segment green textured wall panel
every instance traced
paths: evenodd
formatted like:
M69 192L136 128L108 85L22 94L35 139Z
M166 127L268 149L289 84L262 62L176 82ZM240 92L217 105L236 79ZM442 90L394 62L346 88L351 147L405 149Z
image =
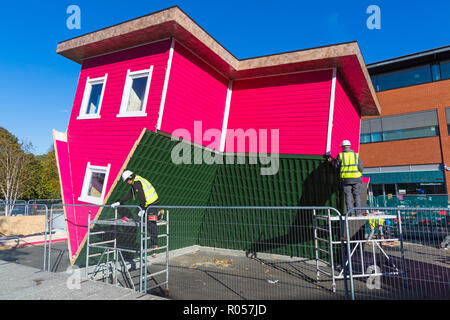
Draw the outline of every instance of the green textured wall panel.
M174 206L330 206L340 210L342 202L338 186L338 175L322 156L294 155L280 155L278 173L274 175L261 175L261 169L268 166L259 164L250 164L247 155L244 164L213 164L174 164L171 157L172 150L179 142L157 133L147 131L139 143L126 168L146 178L155 186L161 205ZM198 244L208 246L254 251L262 251L304 257L311 257L312 237L312 217L309 211L281 210L170 209L170 250ZM122 197L129 189L128 185L120 181L113 190L106 204L112 204ZM106 208L101 214L100 220L113 218L114 211ZM130 237L123 242L139 248L138 236ZM190 145L192 157L199 157L203 148ZM76 263L84 265L86 252L84 248ZM126 204L139 204L136 200L131 200Z
M320 156L285 156L281 155L279 161L279 169L276 175L260 175L261 165L239 164L219 166L209 201L209 206L329 206L340 210L342 205L337 172ZM222 210L216 209L205 212L199 241L200 245L223 247L233 249L284 254L292 256L314 257L312 226L312 212L308 210Z
M158 194L160 205L183 206L207 206L213 182L215 178L217 167L205 164L174 164L171 157L172 150L179 142L157 133L147 131L142 138L131 158L126 168L147 179L153 184ZM198 236L202 220L203 210L195 210L170 210L171 231L170 248L174 249L193 245L198 243ZM109 197L107 204L111 204L117 201L129 191L130 186L120 180ZM124 240L127 246L137 248L141 247L137 235ZM101 212L100 220L114 219L114 210L106 209ZM86 251L85 245L75 264L81 265L85 264ZM199 147L190 144L191 153L193 157L198 156ZM130 200L124 204L131 205L139 205L138 200ZM132 218L137 219L136 212L132 212ZM94 241L103 241L103 238L93 238ZM165 245L161 238L159 246ZM94 232L101 228L96 226Z

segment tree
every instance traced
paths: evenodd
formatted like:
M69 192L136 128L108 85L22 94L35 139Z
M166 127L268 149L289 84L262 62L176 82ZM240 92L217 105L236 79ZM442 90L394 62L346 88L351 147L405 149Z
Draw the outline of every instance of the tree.
M33 176L31 173L31 164L34 157L30 152L32 147L31 143L26 143L21 141L7 130L0 126L0 193L3 197L6 203L10 203L12 204L5 207L5 215L11 212L16 201L19 198L26 192L29 187L29 182Z
M56 163L56 158L54 149L52 146L46 155L41 156L40 161L42 169L40 175L40 184L42 187L38 196L41 199L57 199L61 198L59 175Z
M41 189L44 187L41 184L42 166L42 162L40 158L41 156L33 156L28 166L30 170L29 171L29 179L26 187L21 197L23 199L38 199L42 193Z

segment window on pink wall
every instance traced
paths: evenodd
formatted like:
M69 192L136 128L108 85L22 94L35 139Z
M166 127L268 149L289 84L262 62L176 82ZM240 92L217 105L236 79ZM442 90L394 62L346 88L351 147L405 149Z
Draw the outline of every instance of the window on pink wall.
M96 166L92 165L88 162L86 169L83 185L80 196L78 200L89 203L96 204L102 204L105 196L106 186L110 169L110 163L107 167L100 166Z
M100 118L100 111L103 99L104 92L107 78L107 73L104 77L94 78L92 79L88 77L86 83L79 115L76 119L96 119Z
M146 107L149 91L151 78L153 70L153 65L149 69L145 70L136 71L132 72L129 69L127 72L121 105L119 113L116 117L129 117L146 116Z

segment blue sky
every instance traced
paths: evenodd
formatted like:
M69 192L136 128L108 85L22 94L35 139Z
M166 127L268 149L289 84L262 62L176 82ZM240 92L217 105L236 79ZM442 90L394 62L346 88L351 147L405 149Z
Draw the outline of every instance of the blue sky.
M238 59L357 40L367 64L377 61L443 46L450 44L450 20L448 16L450 5L448 0L423 2L415 1L378 1L374 0L342 1L285 1L245 0L213 1L194 0L184 1L154 0L138 1L130 0L124 1L102 0L90 1L73 0L69 1L14 1L2 2L0 13L0 31L1 39L0 62L0 124L18 137L33 143L35 155L46 153L52 144L51 130L66 131L81 66L55 53L58 42L175 5L179 6ZM81 8L81 30L70 30L66 27L67 7L74 4ZM371 5L378 5L381 10L381 30L369 30L365 23L370 16L365 10Z

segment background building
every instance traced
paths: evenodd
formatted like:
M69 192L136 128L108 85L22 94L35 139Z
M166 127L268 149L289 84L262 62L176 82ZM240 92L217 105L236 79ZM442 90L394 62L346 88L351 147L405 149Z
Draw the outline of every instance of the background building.
M381 116L371 117L363 117L361 125L360 151L365 168L364 176L370 177L370 190L374 196L382 195L421 194L447 194L450 189L450 142L449 134L450 120L450 46L444 47L370 64L368 68L375 89L382 108Z

